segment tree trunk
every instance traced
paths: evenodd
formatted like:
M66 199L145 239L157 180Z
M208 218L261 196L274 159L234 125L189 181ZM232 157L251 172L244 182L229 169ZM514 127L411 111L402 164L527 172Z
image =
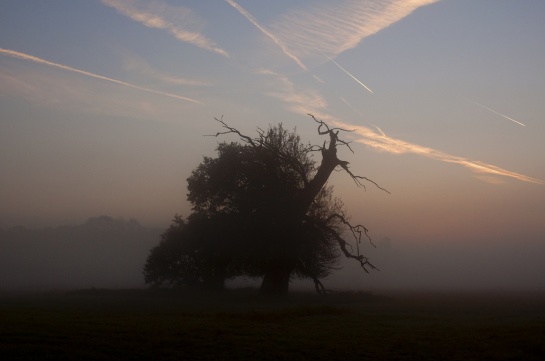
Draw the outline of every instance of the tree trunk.
M327 182L331 174L340 163L339 159L337 157L336 138L332 137L329 148L323 148L321 152L322 154L322 161L313 179L307 184L305 188L301 190L299 201L300 213L301 220L306 213L307 213L318 194Z
M265 273L260 289L260 294L267 296L284 296L288 294L289 289L290 277L292 272L294 268L291 264L287 264L285 260L277 260L277 262L273 262Z
M217 274L219 275L214 275L209 278L205 280L203 285L205 290L219 292L224 290L225 288L225 276L221 275Z
M213 291L223 291L225 288L225 281L227 278L227 268L229 263L229 259L221 259L216 261L214 267L211 274L205 279L203 285L206 290Z

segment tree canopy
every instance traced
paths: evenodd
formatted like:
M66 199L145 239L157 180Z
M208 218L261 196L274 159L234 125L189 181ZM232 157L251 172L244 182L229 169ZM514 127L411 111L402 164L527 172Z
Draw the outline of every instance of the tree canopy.
M146 282L153 285L169 284L186 287L222 288L226 279L238 276L262 277L261 293L269 294L283 294L287 292L291 278L311 278L318 292L326 291L320 280L337 268L340 254L357 261L366 272L375 268L360 251L361 237L368 237L366 228L360 224L352 225L345 214L342 202L333 196L333 187L326 184L333 170L340 168L349 174L358 186L363 186L362 180L371 180L351 173L348 162L337 159L337 146L351 147L337 136L342 129L333 128L311 116L318 125L318 133L329 137L322 146L304 144L295 131L286 131L281 124L270 127L267 131L259 130L256 138L246 136L220 119L216 119L224 129L215 135L234 134L240 138L240 143L219 143L216 158L206 157L187 180L188 200L192 207L192 214L186 219L177 216L163 235L160 244L151 250L144 271ZM312 157L317 152L322 158L319 165Z

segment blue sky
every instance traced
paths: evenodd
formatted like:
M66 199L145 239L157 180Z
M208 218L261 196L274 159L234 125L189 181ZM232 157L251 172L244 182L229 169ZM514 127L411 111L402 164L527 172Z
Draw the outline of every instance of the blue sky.
M145 224L166 226L175 214L189 214L184 181L205 155L213 155L218 139L202 136L218 132L216 116L248 134L279 121L289 128L296 127L303 138L318 144L322 142L307 112L334 125L356 130L345 138L352 140L355 153L343 152L355 172L371 178L392 192L391 196L371 186L360 190L341 172L331 179L352 218L362 222L378 237L388 237L402 244L504 244L521 240L539 248L545 240L545 67L545 1L488 0L250 1L145 1L141 0L63 1L4 0L0 4L0 189L0 227L19 225L38 226L77 223L99 214L138 219Z

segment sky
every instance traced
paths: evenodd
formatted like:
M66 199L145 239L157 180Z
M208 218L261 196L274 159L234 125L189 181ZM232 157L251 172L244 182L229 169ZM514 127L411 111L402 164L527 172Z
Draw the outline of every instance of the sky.
M429 272L428 263L439 255L452 261L452 273L482 268L488 258L494 261L490 279L518 274L512 281L537 285L545 248L545 44L545 2L538 0L339 0L212 1L122 0L71 1L3 0L0 7L0 229L16 226L40 227L82 223L89 217L101 215L136 219L148 226L166 227L175 214L188 215L191 210L186 199L186 179L205 156L213 156L218 142L237 139L207 137L219 131L218 117L248 135L279 121L315 145L323 142L308 112L336 127L353 130L343 135L355 152L342 148L339 157L350 162L352 172L368 177L392 193L388 194L370 184L360 189L341 171L330 179L353 221L364 224L382 249L400 251L424 249L407 268Z

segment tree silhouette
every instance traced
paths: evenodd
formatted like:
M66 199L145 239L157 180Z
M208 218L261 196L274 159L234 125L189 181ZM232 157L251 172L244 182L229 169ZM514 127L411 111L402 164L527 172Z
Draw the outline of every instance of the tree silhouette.
M318 292L326 292L320 280L336 268L339 251L347 257L356 260L366 272L375 268L360 251L361 238L369 236L365 226L351 224L344 212L342 202L332 196L333 188L326 185L330 175L337 167L344 171L360 186L364 186L363 181L369 181L384 190L371 180L351 173L348 162L337 159L337 147L351 145L338 137L342 129L334 128L310 115L318 125L318 133L327 137L322 146L304 145L297 133L286 131L281 124L266 131L259 130L255 139L243 134L220 119L216 119L224 129L214 135L236 134L242 143L221 143L218 147L218 158L205 158L188 179L188 198L194 211L185 223L178 217L164 235L161 244L151 251L145 270L146 283L163 284L165 275L169 275L168 283L188 285L194 283L222 287L225 278L241 275L264 278L260 289L263 294L276 295L288 293L290 278L312 278ZM312 158L313 153L322 154L319 166ZM346 239L346 235L353 237L355 246Z
M194 288L201 287L209 289L223 289L226 278L236 275L228 272L231 250L225 247L233 245L226 238L229 234L223 226L229 224L221 221L221 217L204 217L198 214L193 214L186 220L177 215L167 230L163 233L160 244L152 249L149 254L144 269L145 282L154 286L169 285L185 288Z

